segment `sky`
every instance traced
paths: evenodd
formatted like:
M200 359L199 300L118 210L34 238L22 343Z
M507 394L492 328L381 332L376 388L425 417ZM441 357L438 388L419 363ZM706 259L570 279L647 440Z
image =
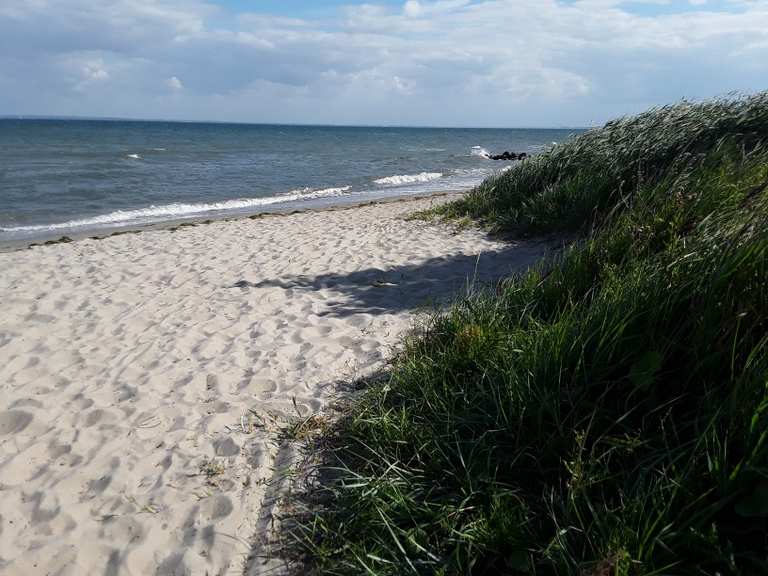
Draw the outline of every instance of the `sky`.
M564 127L597 125L612 118L683 99L699 99L768 89L768 0L369 0L0 0L0 115L38 115L314 124L508 127Z

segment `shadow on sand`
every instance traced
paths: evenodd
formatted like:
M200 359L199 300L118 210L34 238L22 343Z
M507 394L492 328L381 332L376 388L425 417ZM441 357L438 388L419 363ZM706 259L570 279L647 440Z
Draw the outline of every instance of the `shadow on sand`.
M232 287L246 290L250 288L282 288L288 290L329 290L339 294L338 298L326 301L327 309L321 315L345 316L362 313L373 314L383 314L439 306L456 296L465 294L470 286L494 284L500 279L525 270L542 258L553 247L543 242L527 243L511 244L497 251L490 251L477 254L460 254L433 258L420 263L403 265L385 269L371 268L343 274L325 274L313 277L299 276L250 282L244 279L234 283Z

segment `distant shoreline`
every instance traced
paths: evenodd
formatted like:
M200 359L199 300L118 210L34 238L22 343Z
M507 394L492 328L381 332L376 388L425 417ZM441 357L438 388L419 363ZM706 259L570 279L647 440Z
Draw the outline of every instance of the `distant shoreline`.
M331 124L268 122L256 122L178 119L148 118L65 116L25 115L0 115L0 121L60 121L85 122L122 122L155 123L202 124L243 126L316 128L402 129L491 130L571 130L582 131L590 129L594 126L452 126L428 125L408 125L390 124L386 125L346 124Z

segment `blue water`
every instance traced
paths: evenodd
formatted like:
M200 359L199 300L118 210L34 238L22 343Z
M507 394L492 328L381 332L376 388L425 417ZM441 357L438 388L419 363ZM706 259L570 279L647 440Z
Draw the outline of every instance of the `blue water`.
M0 120L0 240L13 240L190 218L231 216L235 214L294 209L429 192L465 189L478 184L484 177L511 164L485 159L482 151L499 152L506 150L534 154L573 135L574 130L492 129L449 129L287 126L157 122L57 120Z

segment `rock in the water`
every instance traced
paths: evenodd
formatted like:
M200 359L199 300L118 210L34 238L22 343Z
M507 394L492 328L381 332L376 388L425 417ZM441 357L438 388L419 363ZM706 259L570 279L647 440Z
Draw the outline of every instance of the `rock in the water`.
M524 152L518 154L514 152L505 151L501 154L495 155L490 155L489 158L493 160L501 160L508 161L521 160L527 158L528 155Z

